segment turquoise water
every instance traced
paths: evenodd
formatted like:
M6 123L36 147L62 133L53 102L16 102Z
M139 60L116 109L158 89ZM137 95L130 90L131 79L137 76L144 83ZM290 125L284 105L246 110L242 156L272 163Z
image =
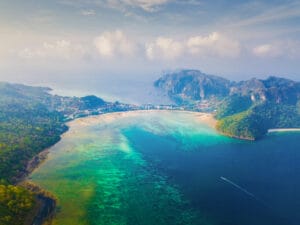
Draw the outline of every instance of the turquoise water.
M269 225L299 224L300 196L300 133L275 133L257 142L240 141L219 135L214 130L197 118L197 114L184 112L164 112L131 113L107 115L94 120L89 118L71 123L71 129L56 146L52 147L47 161L40 166L29 178L57 196L58 200L58 212L53 224L65 225L72 224L118 225L153 224L246 225Z

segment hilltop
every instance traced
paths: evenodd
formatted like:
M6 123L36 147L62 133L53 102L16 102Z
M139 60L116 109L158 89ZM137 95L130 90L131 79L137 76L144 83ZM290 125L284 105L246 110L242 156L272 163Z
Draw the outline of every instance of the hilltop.
M224 134L234 137L253 140L260 138L271 128L296 128L300 127L300 83L288 79L272 76L264 80L255 78L249 80L237 82L231 81L218 76L206 74L196 70L183 70L165 74L160 78L154 82L154 86L162 90L169 95L169 97L179 105L195 104L200 111L209 109L216 112L215 116L218 120L217 129Z

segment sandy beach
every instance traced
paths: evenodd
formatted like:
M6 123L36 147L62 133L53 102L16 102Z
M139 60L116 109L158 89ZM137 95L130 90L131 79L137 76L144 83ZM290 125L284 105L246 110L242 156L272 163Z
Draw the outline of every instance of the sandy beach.
M269 128L268 133L277 132L300 132L300 128L278 128L276 129L270 129Z
M193 112L193 115L194 113L196 117L199 122L205 123L211 127L214 128L216 127L217 120L214 118L213 114L207 113Z
M68 123L67 125L73 128L78 126L82 127L89 126L93 124L102 123L110 123L118 119L123 118L127 118L134 117L142 113L144 114L148 114L156 112L163 113L168 113L172 112L179 113L188 113L192 115L195 119L195 121L200 123L204 123L211 127L215 128L217 122L213 115L213 114L208 113L196 112L187 111L173 110L135 110L137 111L116 112L87 117L75 119L75 120Z

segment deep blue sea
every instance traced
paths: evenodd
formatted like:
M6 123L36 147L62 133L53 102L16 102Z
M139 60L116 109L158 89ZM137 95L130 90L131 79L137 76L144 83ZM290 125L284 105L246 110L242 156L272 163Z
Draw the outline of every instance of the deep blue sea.
M242 141L221 136L216 131L197 119L196 114L181 112L146 112L102 117L103 119L88 120L82 119L72 124L70 130L57 145L50 150L49 159L31 175L31 179L56 195L59 200L59 210L54 224L64 225L71 224L94 224L163 225L185 224L214 225L300 225L300 133L273 133L258 141Z

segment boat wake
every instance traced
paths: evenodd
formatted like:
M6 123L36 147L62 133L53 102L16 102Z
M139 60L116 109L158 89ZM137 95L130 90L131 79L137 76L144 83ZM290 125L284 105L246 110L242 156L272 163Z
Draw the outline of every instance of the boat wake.
M240 186L232 181L222 176L221 175L220 179L228 183L244 193L257 201L266 206L269 207L264 201L255 196L255 195L244 188Z

